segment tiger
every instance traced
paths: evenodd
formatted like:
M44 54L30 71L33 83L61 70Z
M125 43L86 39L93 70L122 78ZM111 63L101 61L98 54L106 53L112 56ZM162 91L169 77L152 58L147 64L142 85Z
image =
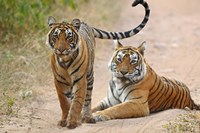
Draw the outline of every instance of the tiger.
M138 47L126 46L117 41L116 47L112 57L109 63L109 69L111 72L111 79L109 82L109 88L106 97L98 103L96 107L92 108L93 116L96 122L99 121L105 121L115 119L135 118L140 117L144 117L157 112L169 109L184 109L186 108L200 110L200 106L196 104L192 99L188 87L183 83L179 81L172 79L167 78L163 76L159 76L149 65L146 61L144 57L144 52L147 46L146 42L144 42Z
M143 29L147 22L150 14L149 5L143 0L135 0L132 5L134 7L140 4L145 8L145 15L141 23L136 27L128 31L122 32L109 32L90 26L86 23L76 18L69 22L56 22L55 18L49 15L48 21L48 25L50 29L47 35L46 43L52 51L51 58L51 66L54 77L54 82L60 104L62 115L61 119L58 123L59 126L63 127L67 126L70 130L71 129L75 128L81 124L81 122L90 123L95 123L95 119L92 117L91 106L91 97L93 88L94 76L94 72L93 68L95 53L95 38L104 39L122 39L130 37L138 33L142 29Z

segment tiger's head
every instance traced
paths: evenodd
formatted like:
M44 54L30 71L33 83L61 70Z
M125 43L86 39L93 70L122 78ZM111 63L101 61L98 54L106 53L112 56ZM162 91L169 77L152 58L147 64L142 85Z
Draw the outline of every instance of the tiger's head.
M144 51L146 47L146 43L144 42L138 47L137 48L129 46L124 46L118 41L115 52L114 53L109 64L109 67L114 76L120 78L125 78L131 81L132 82L136 83L143 79L145 77L146 73L146 65L144 57Z
M74 52L76 51L79 43L79 36L78 31L80 27L81 23L79 19L75 19L70 23L63 22L61 23L57 23L55 18L54 18L50 16L48 19L48 25L50 29L49 33L47 35L46 44L51 48L54 53L55 54L60 57L60 58L65 59L72 57Z

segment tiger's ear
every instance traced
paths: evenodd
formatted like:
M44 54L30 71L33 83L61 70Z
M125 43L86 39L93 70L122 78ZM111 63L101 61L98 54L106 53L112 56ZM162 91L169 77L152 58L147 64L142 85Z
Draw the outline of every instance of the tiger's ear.
M115 48L116 50L124 46L118 41L120 40L114 40L115 44Z
M73 19L71 24L72 24L73 27L78 31L80 27L81 23L82 22L78 19Z
M54 17L50 16L48 18L48 25L51 29L52 24L56 23L56 19Z
M147 45L145 41L137 48L139 52L143 55L144 55L144 52L147 47Z

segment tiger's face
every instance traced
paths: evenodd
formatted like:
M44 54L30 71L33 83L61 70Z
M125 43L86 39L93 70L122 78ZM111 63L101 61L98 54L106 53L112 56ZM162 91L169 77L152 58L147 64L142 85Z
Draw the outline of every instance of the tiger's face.
M144 43L140 46L137 48L136 48L129 46L122 46L123 45L118 42L118 44L113 56L110 62L109 67L114 76L120 78L124 78L128 79L132 82L137 82L144 78L144 77L146 74L146 66L145 61L143 56L145 48L145 43Z
M53 17L49 17L48 22L50 29L50 30L47 36L46 44L49 45L52 50L55 54L61 58L66 59L72 56L73 56L73 54L77 49L79 41L79 36L78 31L80 27L80 20L76 19L73 20L71 24L64 22L60 23L56 23L56 21Z

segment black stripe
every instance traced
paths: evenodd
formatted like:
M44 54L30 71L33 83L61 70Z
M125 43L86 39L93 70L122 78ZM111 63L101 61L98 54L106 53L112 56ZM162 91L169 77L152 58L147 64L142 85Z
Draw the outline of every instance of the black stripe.
M92 80L91 82L87 83L87 86L93 86L94 81Z
M125 38L124 34L121 32L118 33L120 34L122 38Z
M162 82L160 78L158 85L153 92L150 93L149 97L150 97L155 93L156 93ZM150 88L150 90L151 90L151 89Z
M178 89L180 88L173 88L176 89L178 91L178 95L176 94L178 96L175 96L176 98L175 102L174 100L173 103L173 107L175 107L176 108L179 101L182 95L182 91L180 90ZM179 108L179 107L178 106L178 108Z
M93 84L94 79L93 72L91 69L90 76L88 73L86 78L89 86L90 83L91 84Z
M140 97L135 97L128 99L130 100L139 99L143 97L144 96L138 96Z
M128 31L124 33L126 38L130 37L130 32L132 31ZM134 29L133 28L133 30L134 30Z
M90 97L89 99L85 99L86 102L90 102L92 99Z
M166 99L167 99L165 103L163 104L162 109L166 109L166 105L167 105L170 99L170 98L174 92L174 90L172 89L170 94L169 95Z
M155 75L156 77L154 84L152 87L153 88L149 88L151 89L148 91L150 91L155 87L158 77L159 76ZM159 79L159 81L160 81L160 80Z
M107 97L108 102L109 106L113 106L112 105L109 98Z
M79 61L83 58L82 57L84 51L83 49L81 53L79 53L79 50L76 52L78 52L78 56L79 54L81 56L78 61L76 61L72 67L72 68L76 66L78 62L81 62Z
M93 87L87 87L88 92L89 91L92 91L93 89Z
M155 108L156 109L160 107L163 102L163 100L165 97L165 96L168 91L168 90L165 85L163 86L164 88L163 87L164 91L160 97L158 98L156 102L156 103L158 103L150 108ZM160 104L159 102L160 100ZM163 98L163 97L164 97L164 98Z
M56 60L58 63L60 67L64 68L63 64L59 61L59 57L57 56L56 55L57 60Z
M161 98L163 94L162 91L164 87L164 86L163 82L162 85L161 89L159 89L160 87L159 85L157 89L156 88L157 92L156 90L157 94L152 98L151 97L151 95L155 94L153 93L154 94L150 93L152 94L148 96L151 98L149 101L149 103L153 102L156 102L161 99L158 98L157 97L161 94L160 98ZM156 98L158 99L155 101L154 101Z
M137 28L133 30L134 34L137 34L139 31Z
M77 96L73 98L77 99L84 99L84 98L80 96ZM79 90L80 90L80 89L79 88ZM78 92L78 91L77 90L77 92Z
M113 81L110 81L110 85L111 93L114 99L120 103L122 102L115 96L113 91L114 91L112 87L111 88Z
M187 91L185 94L185 89L183 89L183 92L182 97L180 101L180 107L183 108L184 108L185 103L186 105L186 100L185 102L187 95Z
M136 90L138 88L133 88L135 89L130 90L125 97L123 101L125 101L130 93Z
M74 100L73 101L73 102L77 102L81 107L83 106L82 103L78 102L80 101Z
M74 51L73 56L73 60L71 60L67 66L68 69L79 54L79 49L78 47L76 51Z
M132 5L132 6L136 6L138 4L142 4L145 9L145 13L144 17L142 21L137 27L132 29L128 31L122 32L121 33L125 34L120 38L119 38L118 34L119 36L120 32L109 32L109 35L107 35L107 32L103 31L100 30L101 32L100 34L99 30L100 29L93 28L96 32L94 33L98 32L99 34L99 36L97 35L94 36L103 39L107 38L105 37L101 34L102 33L106 34L108 38L107 39L122 39L127 38L136 34L140 31L141 31L142 27L143 29L146 24L148 20L150 14L150 10L147 2L143 1L135 1ZM139 30L136 28L141 27L141 29ZM129 34L132 32L133 30L133 34ZM110 37L108 36L111 35Z
M115 36L113 32L110 32L110 33L112 37L112 39L115 39Z
M156 107L158 108L153 108L154 106L150 109L152 109L152 112L155 112L153 113L163 110L162 107L164 101L165 103L165 100L163 99L161 99L161 103ZM164 84L167 85L167 89L165 85L165 88L166 92L165 93L167 94L169 90L169 84ZM165 97L164 96L164 98L165 98Z
M77 72L78 72L81 67L85 61L85 55L84 58L80 65L69 75L72 75Z
M120 94L119 93L119 98L121 96L126 88L127 87L132 84L132 83L132 82L125 85L121 88L118 90L122 90Z
M103 39L103 36L99 29L95 29L97 28L94 29L98 32L99 36L99 38Z
M166 94L168 90L166 89L164 83L161 89L162 90L163 90L165 91L161 93L163 94L158 98L157 98L156 102L158 102L164 95L165 97L165 93Z
M73 82L73 86L79 81L83 78L84 74L82 76L78 78Z
M173 97L173 99L171 99L172 103L171 103L171 106L169 108L173 108L176 107L176 103L175 102L177 102L177 100L179 100L179 96L180 96L179 90L177 90L176 88L175 89L173 89L174 91L178 91L178 95L177 95L177 92L173 92L176 93L176 96ZM178 98L178 99L177 98ZM175 104L174 104L175 103ZM175 106L174 106L175 105Z
M178 101L181 95L181 91L177 90L172 89L175 91L178 91L173 93L176 93L175 98L173 102L174 103L169 103L172 105L169 107L174 108L178 107L177 106Z
M71 91L67 93L63 93L67 98L71 98L72 96L72 95Z
M185 90L184 89L180 90L182 91L182 95L180 96L182 96L179 101L180 105L180 108L185 108L182 106L183 100L185 97ZM185 101L184 100L184 102L185 102Z
M105 34L106 34L108 40L109 39L111 38L108 32L101 30L100 31Z
M60 77L62 80L66 81L66 79L60 75L58 73L55 68L54 70L56 75Z
M119 39L118 34L117 32L113 33L115 34L115 39Z
M70 85L64 82L60 81L59 80L55 78L58 83L68 86L70 86Z
M147 100L141 104L146 104L148 101L148 97Z

